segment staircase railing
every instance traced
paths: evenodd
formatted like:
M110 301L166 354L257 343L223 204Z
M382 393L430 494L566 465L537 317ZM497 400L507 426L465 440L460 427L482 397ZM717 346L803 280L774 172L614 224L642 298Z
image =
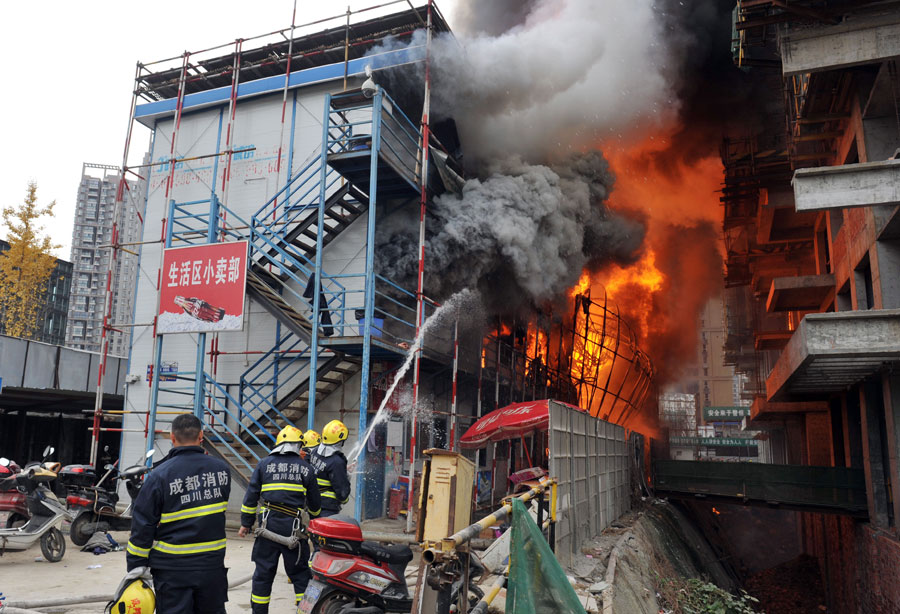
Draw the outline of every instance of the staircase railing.
M214 444L224 446L244 466L251 472L254 468L245 457L247 453L258 462L261 457L253 448L254 441L267 455L271 450L277 438L251 413L246 411L227 389L207 374L203 374L206 399L202 421L204 425L204 430ZM238 430L229 425L228 417ZM249 435L249 440L244 439L244 435ZM247 428L252 425L258 428Z
M279 339L275 346L263 355L243 373L240 379L240 390L239 397L242 407L253 414L272 418L276 416L282 419L284 424L294 424L279 408L279 404L286 394L308 381L310 348L300 339L290 332Z

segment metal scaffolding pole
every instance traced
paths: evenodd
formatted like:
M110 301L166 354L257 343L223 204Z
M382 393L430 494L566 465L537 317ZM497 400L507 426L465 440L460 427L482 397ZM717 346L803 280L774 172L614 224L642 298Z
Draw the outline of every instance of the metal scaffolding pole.
M98 369L97 388L95 400L90 459L90 463L96 466L103 409L103 402L105 379L109 348L109 321L113 298L112 285L112 274L117 257L118 233L118 220L121 213L125 190L125 170L127 166L133 129L135 109L137 102L137 90L135 87L130 106L128 124L122 162L122 170L115 200L111 238L111 243L114 247L111 251L108 261L108 265L102 324L100 360ZM135 71L135 82L140 78L141 66L138 62Z
M458 382L458 367L459 345L459 311L458 308L454 325L454 345L452 375L452 393L450 419L450 439L448 449L453 450L457 450L457 441L456 434L458 418L457 410L458 404L457 388Z
M373 100L372 107L373 118L371 140L369 194L369 207L367 223L366 252L365 311L365 324L363 332L362 365L360 377L360 396L358 426L358 436L361 443L357 466L364 469L365 465L366 446L362 442L367 426L372 350L371 352L374 311L375 281L374 263L375 259L375 235L378 168L381 143L381 125L383 94L380 87ZM362 519L364 473L357 472L354 490L355 516L358 520ZM320 277L321 256L317 253L317 277ZM320 203L320 223L324 204ZM318 326L318 313L316 313L315 331ZM316 374L311 371L311 377L315 380ZM317 285L315 295L320 293ZM318 233L321 238L321 225ZM311 354L311 361L316 358Z
M420 170L420 210L418 251L419 255L416 300L416 334L417 344L415 348L413 394L409 462L409 483L407 509L407 532L411 531L413 523L412 513L414 497L413 489L415 469L417 417L420 381L420 365L423 342L420 335L424 319L424 269L425 247L425 216L428 197L427 192L430 127L429 119L431 90L431 77L430 73L432 34L432 8L433 0L429 0L427 14L424 98L421 125L422 137L422 162Z
M168 218L163 219L163 233L165 240L165 247L171 247L172 237L171 211L174 206L174 200L169 197L174 186L174 182L177 139L183 112L186 76L189 63L190 53L186 51L183 57L182 68L179 80L172 134L170 141L170 161L165 191L165 199L169 205L169 211ZM154 327L154 335L156 340L153 361L153 366L147 424L146 451L152 450L155 444L155 437L156 413L159 391L160 369L162 358L164 335L157 332L158 328ZM157 277L157 314L159 310L159 293L164 250L161 249ZM151 462L148 457L147 463Z

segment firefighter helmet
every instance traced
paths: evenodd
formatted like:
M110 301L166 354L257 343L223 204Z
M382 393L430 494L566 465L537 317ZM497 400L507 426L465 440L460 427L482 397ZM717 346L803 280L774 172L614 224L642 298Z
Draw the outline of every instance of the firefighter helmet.
M293 426L290 425L283 428L279 433L276 440L276 446L285 443L298 443L302 441L303 435L301 430Z
M155 595L152 589L143 579L138 578L129 583L124 589L115 601L113 601L107 611L111 614L132 614L153 612L155 608Z
M346 440L348 438L349 434L348 428L339 420L334 420L325 425L323 430L321 439L324 444L329 445L333 445Z
M303 436L303 447L309 449L317 447L321 443L321 439L320 434L315 431L311 430L307 430Z

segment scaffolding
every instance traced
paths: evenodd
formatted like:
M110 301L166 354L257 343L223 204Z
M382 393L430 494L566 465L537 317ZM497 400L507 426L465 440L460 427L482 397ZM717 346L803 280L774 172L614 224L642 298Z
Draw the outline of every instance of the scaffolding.
M271 317L275 335L260 330L243 350L232 346L226 333L183 335L169 343L153 322L143 323L151 338L147 409L123 410L123 432L144 434L144 448L154 448L158 417L192 413L204 424L206 448L230 464L238 481L247 481L257 462L269 452L281 427L306 420L306 428L315 428L319 405L339 395L341 419L347 411L358 414L357 432L363 437L382 390L409 351L414 351L413 401L400 450L412 485L419 450L437 444L453 449L459 434L483 413L516 401L550 397L572 403L584 402L593 414L627 423L646 398L653 369L611 302L578 297L570 314L539 311L528 317L498 317L495 331L464 338L458 314L422 336L423 323L441 306L426 296L424 284L426 212L431 198L444 190L439 174L428 171L431 150L446 150L429 126L429 34L424 44L386 51L373 49L388 36L409 43L415 30L449 32L445 21L433 1L424 7L355 23L354 16L395 2L344 14L255 37L220 46L137 67L122 174L157 176L156 211L161 214L159 239L140 242L160 250L156 271L143 271L159 296L163 248L240 241L248 242L247 296ZM418 278L414 289L378 272L375 231L386 213L411 203L419 204ZM267 162L255 162L261 147L243 140L240 107L262 92L279 96L278 142ZM344 79L343 91L322 94L321 138L312 151L294 150L302 113L313 114L297 97L301 86ZM375 66L377 81L387 83L408 65L425 63L425 91L394 98L382 85L359 89L362 69ZM154 123L159 117L171 122L170 132L154 129L151 147L168 151L140 166L127 167L133 123ZM233 177L240 166L265 163L276 181L275 192L246 209L247 195ZM382 513L377 496L369 502L363 482L368 470L365 445L361 446L354 490L356 516ZM188 108L191 120L209 122L201 131L215 130L215 150L195 152L181 141ZM348 242L359 247L359 269L325 267L325 252ZM169 358L183 356L185 343L193 347L193 368L167 372ZM102 412L102 367L94 416L94 460ZM240 355L246 362L239 375L223 375L223 361ZM338 19L343 25L310 35L301 31ZM419 425L420 412L426 404L434 423ZM113 233L112 254L126 248ZM352 241L343 240L351 227L361 230ZM116 206L124 206L124 185ZM189 178L198 186L186 191ZM385 462L375 454L371 464Z

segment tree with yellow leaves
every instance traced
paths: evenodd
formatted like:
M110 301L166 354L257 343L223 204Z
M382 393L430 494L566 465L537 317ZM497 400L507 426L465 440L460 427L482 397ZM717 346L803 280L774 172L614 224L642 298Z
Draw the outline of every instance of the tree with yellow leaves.
M6 335L30 338L37 330L45 292L56 261L50 252L59 246L52 243L50 237L43 234L43 227L37 223L41 217L52 215L55 200L42 208L37 202L37 184L29 181L24 202L16 207L11 206L2 208L2 220L9 230L7 241L10 245L9 249L0 254L0 315Z

